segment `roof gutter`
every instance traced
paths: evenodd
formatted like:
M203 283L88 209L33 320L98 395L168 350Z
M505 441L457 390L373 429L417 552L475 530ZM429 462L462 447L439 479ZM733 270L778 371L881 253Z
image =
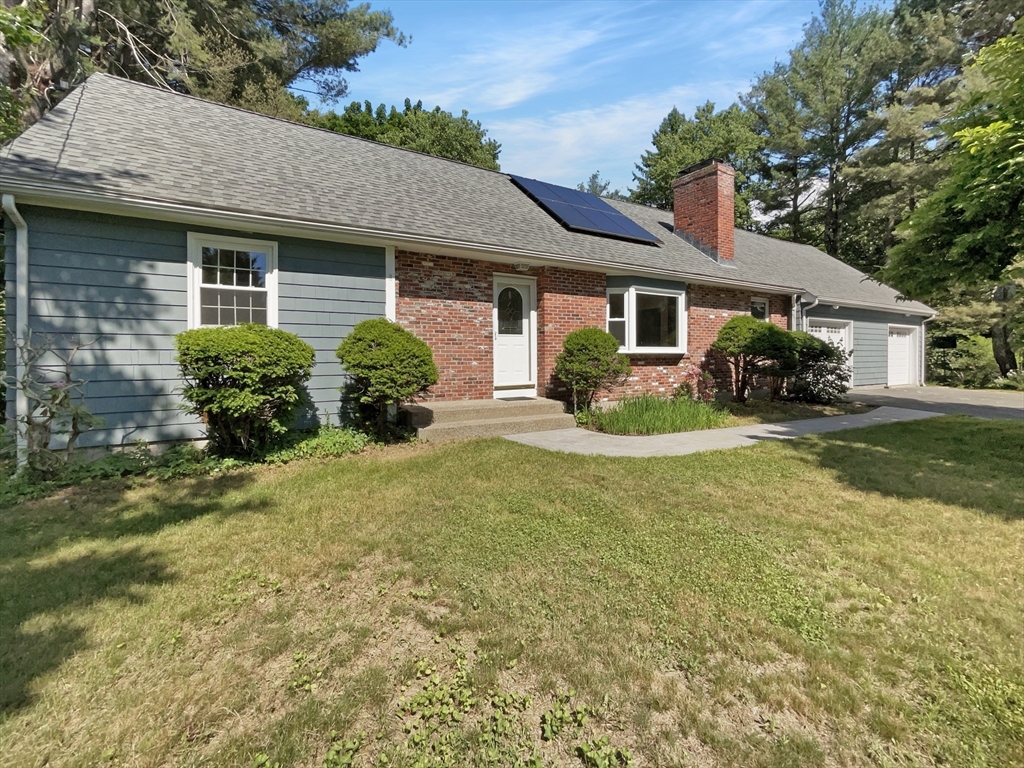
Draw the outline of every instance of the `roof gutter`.
M15 227L16 234L15 247L15 294L16 316L15 322L16 356L16 416L18 424L16 431L18 465L24 465L27 460L27 443L24 428L28 419L28 399L24 388L26 353L25 346L28 342L29 322L29 267L28 228L27 224L16 206L15 197L10 194L2 194L2 209L10 218Z
M360 240L378 245L391 244L412 248L437 247L464 252L468 256L484 254L520 260L525 258L570 265L585 265L602 271L668 277L692 283L763 289L774 293L791 294L800 287L777 285L648 268L579 257L569 257L551 252L515 249L489 244L389 230L330 224L309 220L286 218L229 210L214 210L194 205L144 198L136 198L71 188L65 185L23 180L3 180L3 186L19 194L22 203L46 205L56 203L70 208L122 215L141 215L173 221L189 219L208 226L268 232L287 230L289 234L319 239Z
M884 304L865 302L858 302L842 299L834 299L827 297L816 297L814 304L809 309L820 304L827 304L852 308L860 308L871 309L934 318L938 313L930 307L927 307L927 311L914 310L896 305Z

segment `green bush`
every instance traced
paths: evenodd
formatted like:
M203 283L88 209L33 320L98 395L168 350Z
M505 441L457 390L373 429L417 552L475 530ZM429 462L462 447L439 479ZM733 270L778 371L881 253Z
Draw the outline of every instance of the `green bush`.
M1024 391L1024 371L1018 370L1010 370L1006 376L995 380L991 385L993 388L1000 389L1018 391Z
M970 388L982 388L992 385L1000 376L1000 371L993 355L991 341L981 336L956 336L954 346L940 346L935 343L938 339L931 340L926 352L928 376L932 382L950 386Z
M594 409L587 424L600 431L612 434L629 435L649 435L719 428L729 419L729 413L714 405L685 398L668 399L650 395L642 395L635 397L626 397L607 409Z
M795 371L797 360L796 351L797 345L791 334L771 323L759 320L749 315L739 315L732 318L722 327L712 348L726 357L732 370L732 385L734 400L740 403L746 402L750 388L756 376L761 375L783 381ZM772 395L777 395L781 386L777 384L773 387Z
M574 412L582 406L589 410L597 393L626 378L631 372L628 358L618 353L619 343L610 333L598 328L590 327L576 330L568 334L563 341L563 351L556 357L554 375L568 386L572 393Z
M796 345L797 364L790 387L790 393L794 400L812 403L829 404L835 403L849 390L852 373L849 364L849 354L839 347L803 332L791 332Z
M354 381L345 389L354 395L361 407L361 414L366 422L374 424L379 435L385 431L388 406L400 404L426 392L438 379L438 372L429 346L411 332L383 317L360 322L339 345L336 356Z
M266 449L275 438L285 433L297 408L307 397L303 386L310 378L314 361L314 349L293 334L258 324L248 324L239 326L195 329L178 334L175 340L181 373L186 383L182 393L187 403L184 410L203 418L212 452L222 455L255 455Z

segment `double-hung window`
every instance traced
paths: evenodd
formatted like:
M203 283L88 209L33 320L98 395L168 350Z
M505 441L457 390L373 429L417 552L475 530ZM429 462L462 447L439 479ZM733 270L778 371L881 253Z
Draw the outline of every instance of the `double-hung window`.
M621 352L644 353L683 354L686 350L686 317L684 292L640 287L612 288L607 291L607 329L619 342Z
M229 326L250 323L277 326L277 246L276 242L188 233L189 266L188 301L189 327Z
M751 305L750 314L756 319L766 321L770 320L769 300L765 298L755 297L751 299Z

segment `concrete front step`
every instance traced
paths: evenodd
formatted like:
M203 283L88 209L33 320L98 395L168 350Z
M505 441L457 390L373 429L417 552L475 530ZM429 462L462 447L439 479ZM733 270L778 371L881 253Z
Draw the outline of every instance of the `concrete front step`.
M417 437L424 441L437 442L446 440L501 436L524 433L566 429L575 427L575 418L571 413L552 414L480 419L437 423L417 429Z
M411 425L417 429L417 436L424 441L430 441L499 436L529 432L571 428L575 426L575 420L572 414L566 413L565 404L559 401L540 398L524 399L428 402L403 406Z
M410 424L418 429L436 425L486 420L509 420L539 416L565 415L566 405L560 401L541 398L531 399L496 400L450 401L427 402L402 406L402 410L408 414Z

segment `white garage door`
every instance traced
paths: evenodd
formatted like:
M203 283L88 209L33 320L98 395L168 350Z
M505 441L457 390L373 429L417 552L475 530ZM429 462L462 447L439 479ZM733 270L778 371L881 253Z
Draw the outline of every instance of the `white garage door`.
M914 333L913 329L890 327L888 333L888 382L889 386L912 384L913 362L913 345Z
M808 328L808 332L812 335L827 342L831 343L845 351L849 351L849 325L844 323L824 323L812 321Z

